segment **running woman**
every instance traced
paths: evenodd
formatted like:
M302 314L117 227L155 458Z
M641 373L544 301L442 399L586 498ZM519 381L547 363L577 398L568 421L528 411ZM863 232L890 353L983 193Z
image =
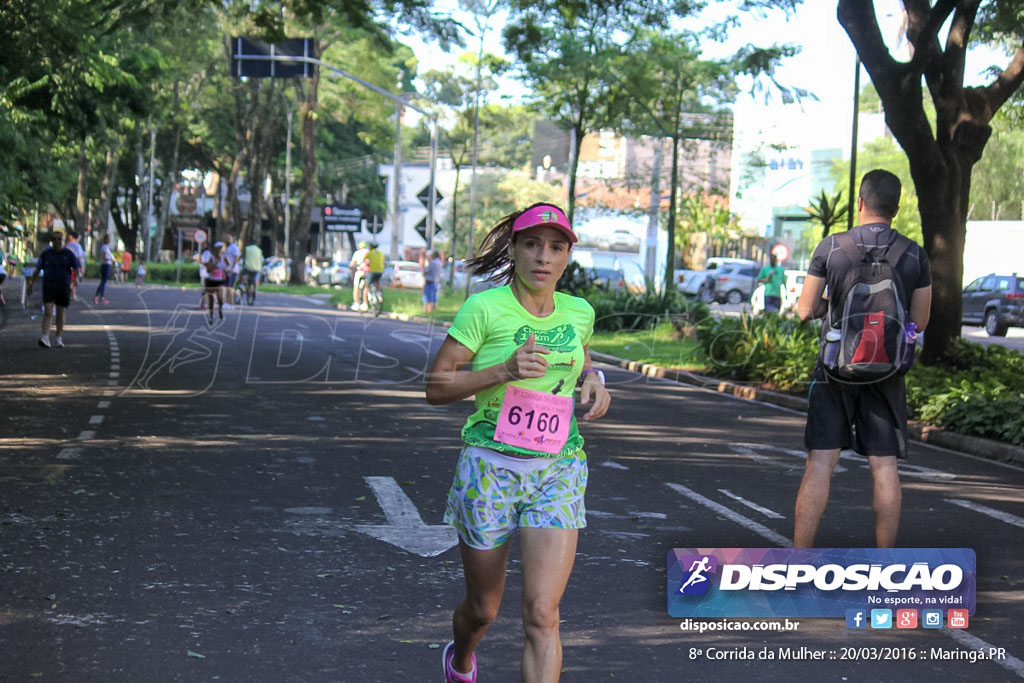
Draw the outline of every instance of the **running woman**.
M115 258L110 246L111 238L108 234L104 236L101 248L101 261L100 282L95 293L93 300L93 304L109 304L109 302L105 297L106 286L115 263Z
M205 283L204 295L208 301L209 311L209 323L213 325L214 307L214 299L216 299L219 319L223 319L224 292L227 281L227 271L229 264L224 252L224 243L219 241L212 246L212 251L204 252L204 262L207 272Z
M602 418L611 403L602 372L592 369L588 346L593 330L595 312L585 300L554 291L577 239L561 208L539 203L505 217L486 235L479 255L467 264L476 273L488 273L506 285L471 296L461 308L435 359L425 393L431 405L448 404L474 395L476 409L462 430L463 447L446 506L445 521L457 530L467 593L453 614L453 640L443 649L444 680L459 683L477 681L475 649L499 611L504 586L511 533L519 528L522 557L522 610L525 638L521 667L523 681L558 681L563 653L559 633L559 604L573 566L579 528L586 526L584 496L588 476L587 461L573 411L575 385L582 378L581 405L593 404L582 420Z

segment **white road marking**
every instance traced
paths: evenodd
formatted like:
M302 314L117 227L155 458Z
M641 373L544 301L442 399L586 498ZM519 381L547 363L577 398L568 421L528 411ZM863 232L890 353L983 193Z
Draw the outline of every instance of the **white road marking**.
M106 390L101 393L105 397L111 397L116 396L116 392L114 391Z
M625 466L613 461L609 460L600 463L601 466L619 470L629 470L629 467Z
M89 422L90 425L98 425L103 423L104 417L103 415L94 415L90 417Z
M952 638L969 649L987 651L994 647L987 642L971 634L964 630L954 629L943 629L942 633ZM1007 654L1004 659L996 659L990 660L1023 678L1024 678L1024 661L1011 655Z
M84 441L93 439L96 433L95 431L85 430L80 433L76 440L80 441Z
M119 364L112 364L110 368L111 372L119 372L121 368Z
M371 488L387 520L387 525L356 525L357 531L425 557L434 557L455 546L458 541L455 529L446 525L426 525L415 506L398 484L392 477L375 477L367 476L363 478Z
M970 501L958 499L944 499L946 502L954 504L967 509L975 511L993 518L1018 527L1024 528L1024 518L976 503Z
M82 449L74 447L69 447L61 449L57 456L57 459L79 459L81 455Z
M107 380L106 385L109 386L118 386L118 382L116 380L110 379L112 380Z
M97 409L106 409L110 407L111 403L110 401L100 401L97 406Z
M112 379L117 379L119 376L119 372L111 372L110 374L109 372L109 377Z
M666 483L665 485L688 498L704 506L782 547L788 547L792 545L790 540L759 523L740 514L682 485L673 483Z
M742 504L772 519L785 519L785 516L767 508L763 507L744 498L726 489L719 489L720 492Z

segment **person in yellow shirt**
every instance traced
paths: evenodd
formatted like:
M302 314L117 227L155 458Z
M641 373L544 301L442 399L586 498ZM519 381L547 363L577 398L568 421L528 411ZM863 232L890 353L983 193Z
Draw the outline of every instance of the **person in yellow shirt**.
M363 288L361 310L368 311L368 293L370 287L375 287L379 289L382 275L385 265L385 256L378 248L377 243L372 243L364 259L369 268L365 277L365 287Z

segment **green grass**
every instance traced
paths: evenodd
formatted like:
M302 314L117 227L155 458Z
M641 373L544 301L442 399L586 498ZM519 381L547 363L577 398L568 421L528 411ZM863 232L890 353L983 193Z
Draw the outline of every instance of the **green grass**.
M391 313L430 317L442 321L452 321L465 299L461 290L455 293L443 291L438 300L437 309L429 316L423 312L422 295L422 290L412 290L384 287L383 292L383 310ZM352 287L346 287L333 291L329 302L333 305L349 306L352 301Z
M702 350L694 339L685 338L679 339L670 324L664 323L651 330L631 331L595 332L590 341L590 351L608 354L620 358L672 368L695 370L705 369L707 360Z

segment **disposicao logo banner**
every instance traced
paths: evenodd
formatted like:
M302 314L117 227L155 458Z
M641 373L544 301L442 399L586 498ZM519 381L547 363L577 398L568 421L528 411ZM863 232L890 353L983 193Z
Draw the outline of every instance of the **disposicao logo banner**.
M776 548L675 548L668 553L667 606L669 615L676 617L810 617L845 618L847 609L868 608L966 609L974 616L976 596L976 554L971 548L828 548L806 549Z

